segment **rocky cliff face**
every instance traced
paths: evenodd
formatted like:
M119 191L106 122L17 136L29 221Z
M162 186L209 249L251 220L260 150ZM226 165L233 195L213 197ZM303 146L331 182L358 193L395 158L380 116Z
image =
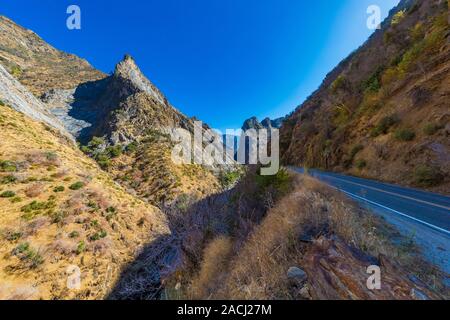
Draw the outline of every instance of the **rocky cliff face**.
M93 68L88 62L73 55L58 50L48 44L32 31L24 28L18 25L6 17L0 15L0 63L15 77L36 96L40 97L44 93L52 89L72 89L84 82L97 80L106 77L103 73Z
M378 31L360 48L337 66L326 78L318 90L308 99L285 121L281 131L281 143L284 163L344 172L351 174L448 193L450 167L449 120L450 57L448 15L448 3L444 1L420 1L401 1Z
M49 126L58 130L63 134L68 137L70 136L65 129L62 123L48 111L43 103L35 97L12 76L8 73L2 65L0 65L0 99L4 105L5 104L35 120L44 122Z

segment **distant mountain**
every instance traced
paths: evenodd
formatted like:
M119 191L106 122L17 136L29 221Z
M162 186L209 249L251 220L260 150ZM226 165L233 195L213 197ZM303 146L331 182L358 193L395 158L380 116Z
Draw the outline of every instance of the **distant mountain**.
M261 123L255 116L244 121L244 123L242 126L242 130L247 131L245 130L252 129L262 129L266 128L267 129L273 128L280 129L285 118L280 118L273 120L269 119L271 118L265 118Z

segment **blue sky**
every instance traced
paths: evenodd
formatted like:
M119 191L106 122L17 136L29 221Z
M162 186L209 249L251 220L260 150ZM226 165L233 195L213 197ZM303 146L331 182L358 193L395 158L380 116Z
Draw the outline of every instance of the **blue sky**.
M131 54L151 81L162 90L172 104L189 116L196 116L217 129L239 128L244 120L254 115L260 118L283 116L290 112L315 90L329 71L366 40L372 31L366 27L367 7L373 4L379 5L384 18L400 0L189 0L130 0L124 1L108 0L13 0L0 3L0 12L26 27L33 30L51 44L59 49L79 55L104 72L110 72L125 53ZM69 31L66 27L66 8L72 4L80 5L82 15L82 29Z

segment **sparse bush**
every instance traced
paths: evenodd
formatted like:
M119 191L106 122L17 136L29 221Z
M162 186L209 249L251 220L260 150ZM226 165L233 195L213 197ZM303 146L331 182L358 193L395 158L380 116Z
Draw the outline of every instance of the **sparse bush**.
M271 191L275 192L276 197L281 197L285 195L289 190L291 186L292 181L292 177L291 177L286 169L283 168L278 171L276 175L266 176L256 175L256 182L258 186L262 191L262 195L267 191Z
M54 201L48 200L50 201L44 202L33 201L27 205L23 206L21 209L22 212L26 213L30 213L34 211L47 210L48 210L52 209L56 207L56 203Z
M65 187L63 186L58 186L56 187L52 190L56 193L64 192L65 191Z
M413 41L416 42L422 40L425 34L425 30L424 26L422 22L418 22L411 30L410 33Z
M16 193L12 191L4 191L4 192L0 194L0 198L11 198L16 196Z
M136 142L130 142L132 143L128 144L126 148L125 149L125 150L127 154L131 154L136 152L138 147L138 143Z
M435 186L441 183L442 182L444 177L439 168L425 165L420 165L415 168L414 173L414 179L416 184L423 187L430 187Z
M23 235L22 232L7 231L4 235L4 237L7 241L14 242L22 238Z
M20 67L21 66L16 65L11 68L11 75L15 77L16 78L20 77L23 71L22 70Z
M69 186L69 189L74 191L82 189L84 187L84 183L79 181Z
M0 102L0 106L5 106L5 104L1 99Z
M80 241L77 246L77 248L76 252L78 255L86 251L86 243L84 241Z
M10 200L11 203L17 203L22 202L22 198L21 198L17 196L15 197L14 197L11 199Z
M0 184L8 184L13 183L17 181L17 178L16 177L12 175L7 175L9 176L5 176L0 179Z
M406 142L414 140L416 136L415 132L409 129L403 128L404 129L399 129L395 131L394 136L397 140Z
M97 241L99 240L107 237L107 232L103 230L102 230L98 232L97 232L89 237L89 240L92 241Z
M0 172L16 172L17 170L17 166L14 162L8 161L0 161Z
M73 231L69 234L69 238L78 238L80 235L78 231Z
M67 216L67 213L62 211L58 211L58 212L51 214L51 222L54 224L62 224L64 220Z
M223 187L226 188L232 187L240 177L240 173L237 171L233 171L231 172L221 173L220 177L220 181Z
M24 263L26 268L30 269L34 269L36 268L44 262L43 258L35 249L31 248L30 243L26 242L19 245L13 250L12 254L18 257Z
M98 148L106 143L104 138L100 137L93 137L91 141L89 142L88 146L92 149Z
M405 17L406 15L406 11L404 10L402 10L398 12L393 16L391 23L392 26L398 25Z
M345 77L346 76L340 75L333 82L330 87L332 93L336 93L340 90L344 89L347 85L347 81Z
M443 126L439 124L433 123L429 123L425 125L423 129L424 133L429 136L435 135L439 130L443 129Z
M381 88L381 76L384 70L384 66L380 66L370 77L370 78L363 82L362 87L363 91L376 92L378 92Z
M355 166L360 170L364 169L367 165L367 164L366 160L360 159L359 159L355 162Z
M95 158L95 159L102 169L107 169L111 164L111 160L109 157L106 153L99 153Z
M384 117L378 124L376 127L371 130L371 135L372 137L376 137L383 134L387 134L390 128L400 122L399 118L395 115L391 115L391 116Z
M364 146L360 144L353 146L353 148L351 150L350 155L351 159L355 159L354 158L358 153L364 149Z
M122 156L123 148L122 146L118 144L119 145L111 146L107 147L106 150L107 155L111 158L115 158L120 156L121 154Z

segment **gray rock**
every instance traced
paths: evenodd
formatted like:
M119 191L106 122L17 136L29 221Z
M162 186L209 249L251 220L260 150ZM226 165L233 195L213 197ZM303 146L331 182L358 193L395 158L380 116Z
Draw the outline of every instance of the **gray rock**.
M288 279L294 284L302 284L306 281L308 277L305 271L297 267L292 267L288 269L287 275Z
M43 122L49 126L59 131L64 135L72 140L73 138L65 129L62 123L47 110L44 104L40 101L11 75L6 70L1 64L0 67L0 99L15 110L22 113L35 120Z

